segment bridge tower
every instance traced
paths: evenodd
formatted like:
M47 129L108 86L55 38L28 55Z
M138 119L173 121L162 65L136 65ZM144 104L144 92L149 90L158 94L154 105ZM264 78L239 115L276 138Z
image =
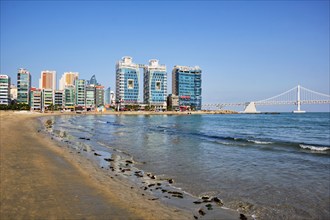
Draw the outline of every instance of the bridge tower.
M297 103L296 101L297 106L297 110L295 111L292 112L294 113L305 113L306 111L301 110L301 96L300 98L301 92L301 88L299 84L297 87Z

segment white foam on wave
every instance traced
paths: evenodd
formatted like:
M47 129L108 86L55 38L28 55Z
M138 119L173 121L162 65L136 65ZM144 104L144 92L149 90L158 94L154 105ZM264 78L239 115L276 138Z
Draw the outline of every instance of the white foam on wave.
M273 142L260 141L254 140L248 140L248 142L251 142L257 144L272 144Z
M330 150L330 147L318 147L311 145L307 145L299 144L299 146L303 149L308 149L314 151L323 151Z
M106 124L107 122L108 121L97 120L97 122Z

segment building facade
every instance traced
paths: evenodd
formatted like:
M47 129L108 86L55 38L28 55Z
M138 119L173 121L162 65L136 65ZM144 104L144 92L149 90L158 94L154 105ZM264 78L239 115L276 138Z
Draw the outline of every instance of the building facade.
M16 87L13 83L10 87L10 97L11 101L17 101L17 85Z
M65 86L73 86L75 85L75 81L78 79L79 73L77 72L64 72L64 73L60 79L59 84L59 90L64 90L65 88Z
M82 79L77 79L75 82L75 104L76 106L85 107L86 105L86 81Z
M91 85L87 85L86 88L85 94L86 106L87 109L91 110L95 108L95 87L92 83Z
M18 70L17 79L17 102L23 104L30 104L30 95L31 81L31 77L30 72L25 69L21 68Z
M167 77L166 66L164 65L160 65L158 60L154 59L150 60L149 61L149 65L144 66L144 103L150 105L152 105L156 107L156 109L166 109L167 103L166 105L167 93Z
M64 106L64 91L60 90L56 90L54 93L54 105L58 107L56 108L63 108Z
M30 91L31 103L30 101L31 110L38 111L42 110L42 91L41 89L32 87Z
M42 111L48 110L52 110L48 108L50 107L48 106L54 105L54 97L53 90L51 89L42 89Z
M175 111L179 110L179 97L175 95L171 94L169 96L168 94L167 100L167 104L169 108L169 110Z
M110 100L111 94L111 88L109 87L105 90L104 95L104 104L107 105L111 105L111 98Z
M202 98L202 90L201 85L202 81L201 76L202 70L198 67L178 66L174 66L172 73L172 94L179 96L179 104L180 108L185 109L183 108L194 110L201 110Z
M116 63L116 102L120 103L124 105L138 104L139 100L139 65L132 62L132 58L127 56L126 56Z
M96 107L104 106L104 86L98 85L96 86L95 87L95 103Z
M7 75L0 75L0 105L9 105L10 103L10 89L11 81L9 76Z
M56 89L56 71L52 71L46 70L45 71L41 71L41 76L39 80L39 88L42 89L52 89L54 92Z
M75 106L75 86L73 85L67 85L66 87L65 85L64 92L64 105L65 109L72 110L74 110Z

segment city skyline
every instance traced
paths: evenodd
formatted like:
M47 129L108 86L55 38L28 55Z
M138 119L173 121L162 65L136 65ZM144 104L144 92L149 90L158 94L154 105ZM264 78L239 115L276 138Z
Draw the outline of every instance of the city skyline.
M15 85L17 68L27 68L32 75L32 85L38 87L38 73L45 68L57 71L56 83L64 72L72 71L79 72L79 79L89 79L93 74L106 88L110 86L115 91L115 62L124 56L132 56L136 63L147 63L149 59L158 59L168 67L167 76L175 65L200 66L203 70L203 104L208 103L230 102L260 100L277 94L299 84L320 92L329 94L329 1L297 2L191 2L176 2L1 2L1 74L9 75ZM329 111L329 105L311 106L311 109ZM171 87L171 77L168 77L168 94L172 94ZM119 16L124 8L126 16ZM42 19L50 11L52 15ZM149 30L151 34L144 34L144 30ZM293 109L290 105L283 109ZM18 14L25 14L21 18Z

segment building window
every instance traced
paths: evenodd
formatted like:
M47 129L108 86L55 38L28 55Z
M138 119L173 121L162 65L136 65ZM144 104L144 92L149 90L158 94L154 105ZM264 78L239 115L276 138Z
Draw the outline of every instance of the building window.
M161 90L161 81L157 81L156 84L156 88L155 89L157 90Z
M128 89L133 89L134 87L134 80L132 79L128 79Z

